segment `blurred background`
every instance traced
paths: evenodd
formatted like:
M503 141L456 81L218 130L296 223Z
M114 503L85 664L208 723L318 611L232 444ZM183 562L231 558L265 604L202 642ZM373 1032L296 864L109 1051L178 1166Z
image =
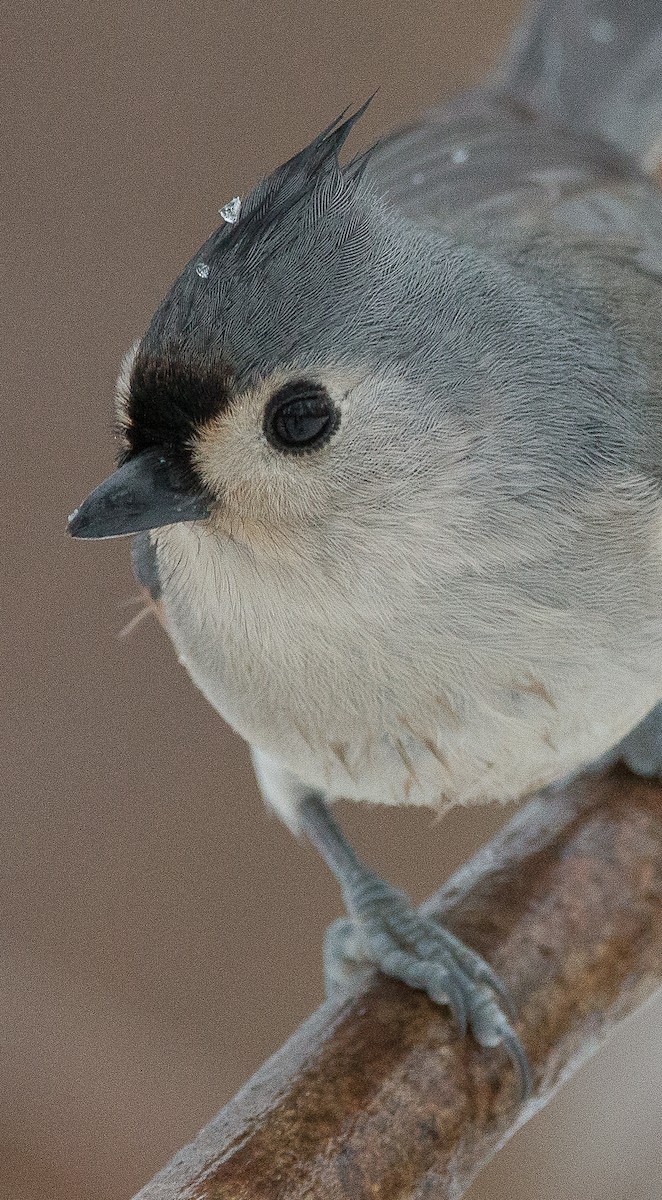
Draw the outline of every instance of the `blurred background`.
M221 1105L322 999L320 952L323 927L341 911L337 888L313 852L299 845L261 805L245 748L194 690L151 617L120 636L137 611L127 543L75 544L64 535L66 515L112 467L111 396L119 359L144 326L167 285L215 224L218 207L290 155L343 108L382 87L352 143L356 148L482 72L502 43L518 5L502 0L423 0L405 5L382 0L273 3L64 0L57 4L25 3L3 8L3 129L10 161L3 254L5 429L0 444L6 490L4 608L2 908L0 1114L0 1193L15 1200L121 1200L132 1195ZM639 1015L489 1166L472 1190L472 1200L654 1200L662 1193L662 1004ZM497 809L455 814L437 825L428 814L346 810L341 814L359 849L386 875L421 900L509 815Z

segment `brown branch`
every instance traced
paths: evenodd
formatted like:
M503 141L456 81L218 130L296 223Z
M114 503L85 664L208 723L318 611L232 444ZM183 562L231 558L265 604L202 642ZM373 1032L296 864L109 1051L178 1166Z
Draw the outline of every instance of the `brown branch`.
M460 1197L477 1172L502 1144L598 1046L615 1024L640 1005L659 986L662 969L662 790L619 769L601 778L585 778L536 798L426 906L481 953L501 972L520 1006L519 1030L537 1079L534 1098L518 1109L513 1071L501 1050L483 1051L470 1038L460 1039L446 1015L423 995L381 978L356 1001L323 1005L259 1071L230 1104L139 1193L139 1200L393 1200Z

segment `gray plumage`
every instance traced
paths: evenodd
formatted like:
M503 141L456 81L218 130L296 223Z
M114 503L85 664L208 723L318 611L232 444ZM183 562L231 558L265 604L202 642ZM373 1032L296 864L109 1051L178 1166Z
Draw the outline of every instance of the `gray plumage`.
M291 825L309 833L341 880L351 916L331 939L329 977L338 981L337 965L374 963L451 1004L486 1045L504 1040L525 1076L522 1052L493 993L498 984L459 947L435 942L393 892L364 870L339 837L321 797L433 806L517 798L610 752L627 735L622 753L640 770L659 771L655 716L633 731L662 697L662 352L662 198L651 176L662 150L662 2L544 2L532 9L492 78L342 167L337 156L358 115L337 121L244 199L237 223L221 225L184 269L125 365L118 389L122 496L133 486L130 464L159 455L159 505L165 471L178 500L139 546L180 658L212 703L249 742L265 797ZM135 496L123 524L105 490L73 519L79 536L109 536L150 526ZM298 428L299 444L278 444L286 405ZM189 504L207 519L191 524Z

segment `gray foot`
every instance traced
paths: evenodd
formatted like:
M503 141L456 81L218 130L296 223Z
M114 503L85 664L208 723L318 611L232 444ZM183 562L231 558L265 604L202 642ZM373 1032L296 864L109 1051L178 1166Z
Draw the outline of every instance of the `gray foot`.
M359 894L353 893L351 907L353 917L336 921L326 931L324 953L327 993L359 992L374 968L426 993L435 1003L448 1005L463 1034L468 1027L480 1045L487 1047L503 1045L514 1064L523 1098L531 1092L532 1078L525 1052L508 1018L513 1016L513 1005L505 986L482 958L434 920L421 915L413 908L405 895L367 871Z

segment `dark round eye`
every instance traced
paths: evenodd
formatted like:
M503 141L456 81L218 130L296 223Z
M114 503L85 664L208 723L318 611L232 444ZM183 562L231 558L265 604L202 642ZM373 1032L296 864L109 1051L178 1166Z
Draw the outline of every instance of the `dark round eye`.
M264 424L265 435L270 444L281 451L296 454L302 454L322 446L337 429L340 421L339 411L324 388L317 384L306 381L298 381L286 385L271 397L265 409Z

